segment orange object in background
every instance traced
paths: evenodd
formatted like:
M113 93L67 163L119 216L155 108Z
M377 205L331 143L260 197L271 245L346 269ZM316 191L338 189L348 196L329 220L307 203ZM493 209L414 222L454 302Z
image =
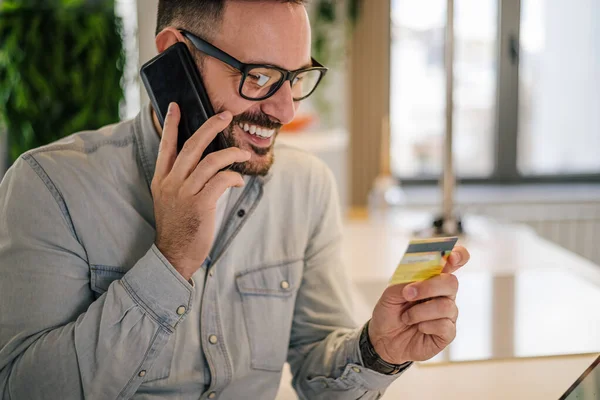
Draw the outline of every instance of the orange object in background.
M290 123L286 124L282 127L281 132L288 133L294 133L299 132L303 130L309 126L318 119L316 117L314 114L298 114Z

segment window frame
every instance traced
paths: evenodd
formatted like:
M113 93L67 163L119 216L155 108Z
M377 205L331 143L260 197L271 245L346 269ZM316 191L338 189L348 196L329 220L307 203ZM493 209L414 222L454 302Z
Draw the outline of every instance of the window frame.
M498 62L496 81L497 83L494 130L493 168L490 175L479 177L456 177L457 182L464 184L505 184L509 185L559 183L600 183L600 172L575 174L568 173L562 174L541 174L531 175L521 173L518 168L519 91L519 64L521 13L521 0L498 0L498 32L496 53ZM394 176L402 185L431 185L441 180L443 173L438 176L431 175L414 177ZM389 45L391 50L391 34ZM391 12L391 0L389 0Z

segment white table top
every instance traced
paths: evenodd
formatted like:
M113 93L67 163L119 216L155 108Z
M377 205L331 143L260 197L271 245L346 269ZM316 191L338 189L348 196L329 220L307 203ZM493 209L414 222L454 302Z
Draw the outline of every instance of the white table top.
M499 224L485 218L469 217L463 220L467 234L458 241L471 251L471 262L458 272L460 287L457 302L460 310L456 339L448 349L431 361L416 365L390 387L383 399L428 399L432 398L455 399L545 399L558 398L595 358L600 349L600 267L539 237L531 230L523 226ZM367 321L374 305L385 288L414 231L427 225L430 217L426 214L388 212L383 218L347 221L345 227L344 258L354 283L356 295L356 317L358 321ZM294 398L289 390L284 387L278 399Z

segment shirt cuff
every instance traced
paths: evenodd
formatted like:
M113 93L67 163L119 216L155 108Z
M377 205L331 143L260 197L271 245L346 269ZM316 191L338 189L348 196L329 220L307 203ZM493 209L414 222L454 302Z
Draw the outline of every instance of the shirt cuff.
M154 244L132 269L127 272L121 280L122 284L134 301L163 326L170 331L174 330L177 325L190 311L193 300L193 287L174 268Z

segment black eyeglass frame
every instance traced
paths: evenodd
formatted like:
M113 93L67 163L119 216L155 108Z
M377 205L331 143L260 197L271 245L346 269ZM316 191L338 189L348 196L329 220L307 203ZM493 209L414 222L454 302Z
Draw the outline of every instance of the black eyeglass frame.
M253 101L262 101L274 95L283 85L287 80L292 85L294 79L301 73L315 70L320 72L319 78L315 84L314 88L306 95L298 99L294 98L294 101L301 101L312 95L329 69L311 57L312 67L290 71L273 65L265 64L247 64L242 62L208 42L185 30L178 30L191 42L196 49L240 71L242 75L239 88L239 94L245 99ZM280 72L282 76L278 83L274 84L271 90L264 96L257 98L249 97L244 94L242 89L250 70L256 68L264 68L276 70Z

